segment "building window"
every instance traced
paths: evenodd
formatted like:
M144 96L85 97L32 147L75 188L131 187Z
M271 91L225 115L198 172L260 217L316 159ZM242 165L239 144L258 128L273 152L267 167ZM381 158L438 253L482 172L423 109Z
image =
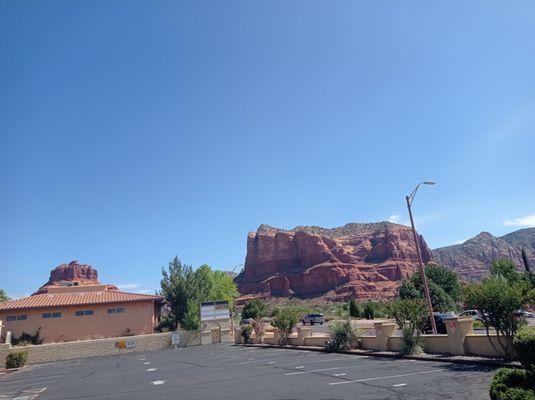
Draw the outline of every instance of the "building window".
M111 308L107 309L107 313L110 314L123 313L125 312L125 308L123 307L114 307L116 308Z
M26 314L22 314L20 315L11 315L6 317L6 321L27 320L27 316Z
M52 313L44 313L42 314L42 318L60 318L61 316L61 312L54 312Z
M75 316L84 316L93 315L93 310L77 310L79 311L75 311Z

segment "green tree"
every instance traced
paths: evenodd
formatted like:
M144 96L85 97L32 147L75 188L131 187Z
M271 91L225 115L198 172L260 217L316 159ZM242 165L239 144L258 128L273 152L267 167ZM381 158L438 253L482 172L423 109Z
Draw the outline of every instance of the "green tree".
M196 300L192 299L188 299L187 304L187 309L185 313L184 317L181 323L181 327L186 330L198 330L200 327L200 309L199 304Z
M238 291L230 276L222 271L215 271L209 266L205 264L194 270L191 266L183 264L176 256L169 264L168 270L162 269L161 293L165 298L170 308L169 313L163 323L167 325L172 329L176 329L178 325L190 327L199 325L193 315L198 317L199 311L199 304L204 301L228 300L230 305L238 295Z
M161 293L164 297L169 307L169 311L168 318L172 325L172 329L176 329L183 319L186 312L188 299L196 299L195 292L194 272L192 266L183 264L179 258L177 256L168 264L168 270L162 268Z
M9 301L10 299L7 295L4 290L0 289L0 302L2 302Z
M467 307L478 310L486 329L487 335L490 343L497 352L499 350L490 338L489 330L492 326L496 330L498 343L505 357L509 359L512 358L512 350L511 345L513 337L524 321L517 317L516 312L527 304L533 302L534 298L534 290L524 281L517 281L515 276L512 277L512 282L508 281L503 275L499 274L489 278L478 284L473 284L466 287L465 294L465 302Z
M511 260L507 259L499 259L492 262L490 266L490 275L493 277L501 276L505 278L508 282L513 283L518 283L526 279L525 278L524 274L520 273L517 267Z
M435 264L428 264L425 269L432 304L435 311L445 312L456 308L456 304L461 300L461 285L458 276L452 271L442 266ZM417 271L407 279L403 280L399 290L400 299L424 299L424 293L420 273Z
M266 312L266 307L264 303L258 299L252 299L247 302L243 308L242 313L242 319L250 319L248 318L256 319L265 316Z

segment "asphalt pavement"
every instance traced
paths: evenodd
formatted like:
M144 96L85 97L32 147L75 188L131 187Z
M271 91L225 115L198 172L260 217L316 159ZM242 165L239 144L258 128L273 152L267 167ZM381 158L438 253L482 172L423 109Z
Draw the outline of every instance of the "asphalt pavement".
M495 369L489 367L422 361L374 358L342 354L334 354L286 349L258 348L218 344L147 353L137 353L35 365L0 377L0 399L36 400L59 399L196 399L253 399L257 400L292 399L314 400L325 399L488 399L488 387Z

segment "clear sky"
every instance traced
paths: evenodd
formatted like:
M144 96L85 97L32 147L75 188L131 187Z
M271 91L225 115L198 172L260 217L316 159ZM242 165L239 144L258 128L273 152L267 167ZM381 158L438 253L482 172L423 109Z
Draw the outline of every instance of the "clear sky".
M224 270L244 262L247 233L263 223L288 229L298 225L339 226L349 222L407 221L404 198L421 179L435 179L437 186L422 188L414 203L417 226L432 248L449 245L488 230L497 236L535 223L535 1L321 1L1 1L0 6L0 286L13 297L27 295L47 280L49 271L58 264L75 260L97 266L102 282L119 284L131 291L153 291L158 288L161 268L175 255L196 266L205 263Z

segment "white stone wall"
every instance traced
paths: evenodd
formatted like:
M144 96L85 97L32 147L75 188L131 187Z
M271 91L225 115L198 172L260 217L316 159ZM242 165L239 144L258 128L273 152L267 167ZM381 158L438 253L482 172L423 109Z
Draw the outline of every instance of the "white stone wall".
M38 345L34 346L12 347L7 344L0 345L0 368L5 368L5 358L9 352L24 351L28 352L28 364L40 363L90 357L120 354L135 352L145 352L162 350L171 348L171 332L165 333L92 340ZM186 331L180 331L180 342L179 346L183 347L187 346L200 345L200 337L198 332ZM121 349L116 344L121 341L125 341L134 344L134 347Z

